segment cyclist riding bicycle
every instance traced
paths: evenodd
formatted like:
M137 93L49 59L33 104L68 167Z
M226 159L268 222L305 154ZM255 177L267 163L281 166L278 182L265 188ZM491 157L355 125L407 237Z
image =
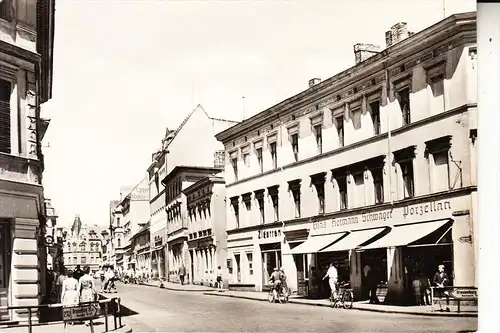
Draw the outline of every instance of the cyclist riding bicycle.
M278 268L274 268L273 272L271 275L269 282L273 284L272 285L273 292L275 297L277 297L277 291L280 290L282 282L282 275Z

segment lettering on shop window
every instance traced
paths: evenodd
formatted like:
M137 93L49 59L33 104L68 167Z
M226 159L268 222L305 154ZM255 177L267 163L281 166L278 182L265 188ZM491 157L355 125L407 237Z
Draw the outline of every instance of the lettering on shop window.
M398 223L405 222L408 218L415 217L422 217L440 212L450 211L450 217L451 215L451 202L446 200L444 201L437 201L414 205L408 205L388 210L377 212L359 214L352 216L337 218L329 220L313 222L313 230L317 230L344 227L342 226L356 225L361 223L384 224Z
M264 239L280 237L281 235L281 230L259 230L258 235L258 239Z

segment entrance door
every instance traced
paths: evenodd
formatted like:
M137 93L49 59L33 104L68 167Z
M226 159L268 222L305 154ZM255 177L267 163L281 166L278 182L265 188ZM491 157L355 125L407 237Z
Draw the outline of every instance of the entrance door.
M307 284L305 279L306 277L306 269L307 269L304 264L304 258L308 255L298 254L297 255L293 255L295 264L296 265L297 275L297 293L302 296L307 296Z
M194 256L193 254L194 250L191 250L189 251L190 255L190 259L191 266L190 264L191 269L190 276L191 283L194 284L194 277L195 273L194 268Z
M8 222L7 223L0 221L0 307L7 306L8 304L8 283L10 267L10 230ZM9 311L5 310L0 310L0 321L6 320L10 320Z
M240 283L241 283L241 271L240 258L240 254L235 254L236 269L237 275L237 282Z

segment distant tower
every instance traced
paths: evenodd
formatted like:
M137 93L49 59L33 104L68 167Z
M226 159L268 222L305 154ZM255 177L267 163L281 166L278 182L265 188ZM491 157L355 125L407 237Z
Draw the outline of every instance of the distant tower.
M74 236L78 236L80 233L82 227L82 223L80 219L79 214L76 214L75 217L73 224L71 229L73 237Z

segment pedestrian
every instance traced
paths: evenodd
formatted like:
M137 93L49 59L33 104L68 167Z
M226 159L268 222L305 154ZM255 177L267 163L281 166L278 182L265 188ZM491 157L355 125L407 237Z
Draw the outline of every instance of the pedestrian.
M420 277L421 284L421 288L422 288L421 292L423 296L424 305L431 305L430 298L430 284L431 286L429 279L426 275L427 274L422 274Z
M221 292L223 291L223 287L222 272L221 266L218 266L217 271L217 275L216 279L217 283L218 291Z
M184 280L186 273L186 269L183 263L179 269L179 276L181 284L182 285L184 284Z
M446 311L448 312L450 311L449 306L449 293L446 289L446 286L448 286L450 282L447 274L444 270L445 266L442 264L438 266L438 272L435 273L433 280L434 284L436 288L436 295L440 300L444 297L446 298ZM440 306L440 310L442 310L442 304L441 300L439 302Z
M66 273L64 268L61 268L60 270L60 274L57 279L56 283L57 301L58 303L62 303L62 291L63 291L62 287L64 282L67 277L65 273Z
M82 275L83 277L83 271L81 269L80 265L77 265L73 274L75 278L78 281L79 280Z
M79 296L80 303L85 303L94 302L96 299L97 292L96 294L94 286L94 281L90 273L90 266L85 266L83 270L83 275L80 277L78 286ZM88 326L90 325L90 322L85 325Z
M288 292L287 278L283 267L280 267L279 272L280 270L281 287L282 285L283 292L287 297L289 293Z
M111 292L112 287L116 292L116 287L114 283L115 275L115 274L111 267L108 267L108 269L105 274L106 283L105 284L105 289L104 291L109 293L110 292Z
M338 293L337 289L338 275L337 269L334 267L334 263L332 262L329 267L323 279L324 280L329 277L329 284L331 292L332 297L335 299L337 298L337 293Z
M71 270L66 270L66 278L63 282L62 287L61 302L63 307L72 307L78 305L79 300L78 291L78 281L74 277L74 272ZM68 324L65 320L64 325L65 332L67 330L66 325ZM73 325L73 322L69 322L70 325Z
M368 265L366 265L364 269L365 279L369 296L369 303L372 304L378 304L379 300L376 294L377 288L377 284L376 275L373 269Z

